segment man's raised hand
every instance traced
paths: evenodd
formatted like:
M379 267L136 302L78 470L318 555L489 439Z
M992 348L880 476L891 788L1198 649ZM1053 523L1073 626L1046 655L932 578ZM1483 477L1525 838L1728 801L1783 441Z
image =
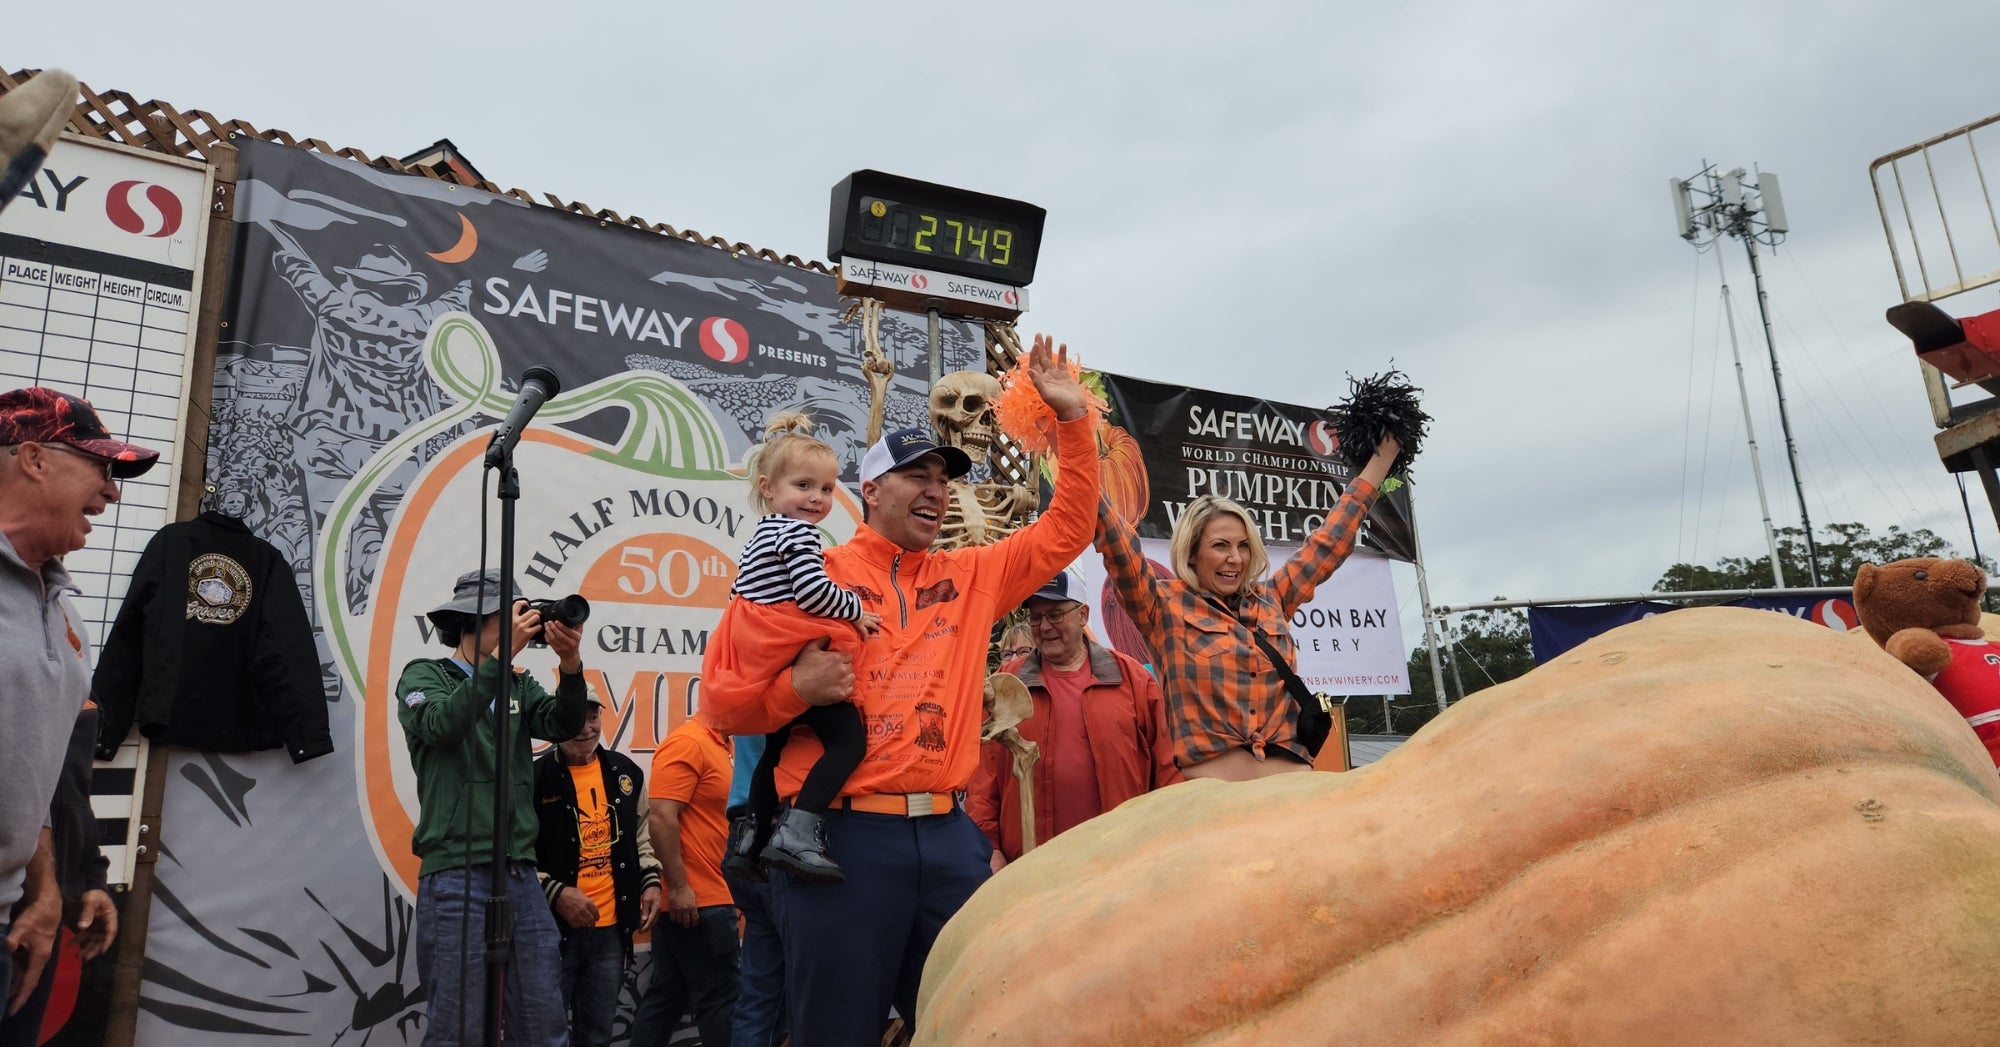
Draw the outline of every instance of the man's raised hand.
M1088 401L1084 388L1069 371L1066 345L1057 345L1046 334L1037 334L1029 352L1028 373L1042 399L1063 422L1083 417L1087 410Z

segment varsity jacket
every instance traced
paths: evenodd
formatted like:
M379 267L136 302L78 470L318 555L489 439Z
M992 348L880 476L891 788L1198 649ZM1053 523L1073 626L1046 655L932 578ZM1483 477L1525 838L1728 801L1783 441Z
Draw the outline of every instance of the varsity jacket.
M232 752L284 747L295 763L332 752L326 699L311 630L292 567L273 546L252 534L242 521L217 512L204 512L194 520L163 526L146 547L133 574L128 593L100 653L90 695L103 713L96 746L99 759L110 759L136 719L142 735L155 740L202 750Z
M633 933L639 930L639 900L645 889L660 887L661 871L647 831L647 801L643 774L638 765L624 754L599 746L597 760L612 818L611 872L616 894L617 921L623 944L629 953ZM539 819L536 853L537 875L552 908L560 891L577 886L581 841L573 776L554 746L534 761L534 808ZM558 920L559 929L566 935L573 929Z
M1058 474L1051 504L1038 520L993 545L944 551L907 551L864 524L852 539L826 554L827 573L835 582L859 594L865 606L883 617L882 632L866 640L855 663L855 701L867 725L868 753L843 787L842 795L941 793L964 790L978 764L988 637L993 624L1075 560L1091 543L1100 484L1092 420L1088 417L1057 424ZM724 735L764 734L786 725L806 708L786 667L774 680L711 670L736 643L719 625L705 651L699 717ZM786 746L775 776L781 796L793 797L822 750L816 739L797 735Z

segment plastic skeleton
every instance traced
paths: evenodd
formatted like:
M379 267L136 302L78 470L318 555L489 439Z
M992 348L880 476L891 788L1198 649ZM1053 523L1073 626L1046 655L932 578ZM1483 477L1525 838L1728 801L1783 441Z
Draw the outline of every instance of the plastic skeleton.
M962 371L944 375L934 387L930 399L930 417L940 443L964 450L977 468L987 466L990 452L999 434L994 408L1002 389L997 379L982 372ZM976 483L955 479L949 483L949 504L935 544L938 548L949 549L990 544L1004 538L1022 525L1034 507L1034 497L1025 487L991 481Z
M933 547L944 550L995 543L1023 525L1035 506L1035 497L1027 487L995 482L973 483L955 479L948 484L948 508ZM940 443L964 449L976 467L985 467L999 434L994 406L1002 389L997 379L980 371L960 371L942 376L930 396L930 421ZM869 386L871 402L867 435L870 446L881 436L887 390L894 368L879 348L880 302L863 298L847 315L862 322L863 372Z
M981 733L981 742L997 740L1012 754L1014 775L1019 789L1022 826L1022 849L1024 854L1036 847L1035 812L1032 769L1038 758L1038 745L1020 736L1017 728L1019 723L1032 716L1033 702L1027 687L1012 673L993 673L984 683L985 718Z

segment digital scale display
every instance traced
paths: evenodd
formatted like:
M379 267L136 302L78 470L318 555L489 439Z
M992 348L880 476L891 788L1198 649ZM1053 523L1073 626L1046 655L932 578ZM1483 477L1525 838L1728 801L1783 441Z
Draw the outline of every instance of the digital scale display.
M872 171L852 173L833 189L829 255L836 260L847 255L979 278L1013 286L1026 286L1033 277L1046 210L1027 203Z

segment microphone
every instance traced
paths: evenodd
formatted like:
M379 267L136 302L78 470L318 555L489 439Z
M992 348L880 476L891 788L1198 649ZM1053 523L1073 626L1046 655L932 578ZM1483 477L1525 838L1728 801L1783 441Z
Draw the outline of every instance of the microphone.
M519 397L502 424L493 437L485 456L485 466L498 467L510 457L526 425L545 402L557 395L561 387L560 381L554 370L540 365L527 368L522 375Z

